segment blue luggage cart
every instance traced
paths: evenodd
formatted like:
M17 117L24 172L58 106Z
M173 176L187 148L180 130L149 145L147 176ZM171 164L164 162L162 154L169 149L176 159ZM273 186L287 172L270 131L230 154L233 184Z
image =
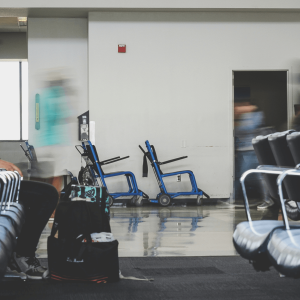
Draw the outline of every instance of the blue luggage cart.
M203 196L210 198L204 191L198 188L195 177L192 171L188 170L180 171L169 173L163 173L160 168L160 166L169 163L179 160L187 158L187 156L177 158L163 162L159 162L157 156L154 146L150 144L148 140L144 143L146 144L147 152L140 146L139 147L144 154L143 171L143 177L147 177L148 170L147 163L147 158L150 162L153 170L160 189L160 192L155 200L150 199L149 201L153 203L158 203L163 206L167 206L171 204L172 201L178 200L180 199L174 199L179 196L193 196L193 195L197 196L196 203L198 205L202 205ZM182 192L172 193L168 192L163 181L163 177L176 176L180 175L183 174L188 174L189 176L192 187L192 190L189 192ZM185 200L189 202L192 201L196 201L193 199Z
M99 160L98 154L96 148L90 141L85 141L87 142L82 142L82 146L75 146L77 150L81 155L86 162L87 166L95 185L99 185L106 187L109 193L109 197L110 205L114 203L126 203L137 206L141 206L143 203L143 198L148 200L149 196L140 190L138 188L135 176L132 172L128 171L122 171L118 172L106 173L103 171L102 166L116 162L125 159L129 158L129 156L123 157L124 158L116 157L102 161ZM106 184L105 179L111 177L122 176L122 175L126 177L129 189L128 192L110 192L109 191ZM83 148L83 153L77 148L79 147ZM127 197L126 199L119 198L121 197ZM100 180L100 184L99 184L98 179ZM128 197L130 197L128 201Z

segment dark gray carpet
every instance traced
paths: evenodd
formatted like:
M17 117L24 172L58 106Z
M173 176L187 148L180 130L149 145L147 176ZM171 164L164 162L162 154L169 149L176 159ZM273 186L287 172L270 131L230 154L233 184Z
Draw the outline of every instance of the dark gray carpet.
M83 300L126 299L130 300L141 299L149 299L153 300L160 299L222 299L265 300L300 299L300 279L280 278L278 273L274 269L264 273L257 273L247 261L239 257L142 257L140 258L120 258L120 268L124 276L134 276L142 278L154 278L154 282L141 281L121 280L117 283L103 284L71 283L67 283L40 281L8 281L0 283L0 300L32 299L43 300ZM47 260L40 260L45 264Z

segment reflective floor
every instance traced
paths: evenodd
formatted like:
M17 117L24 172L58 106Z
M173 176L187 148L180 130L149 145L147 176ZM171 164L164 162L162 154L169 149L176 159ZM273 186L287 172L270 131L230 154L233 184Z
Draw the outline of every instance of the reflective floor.
M236 208L228 206L216 205L208 205L206 206L172 206L167 208L156 206L134 207L111 207L111 225L112 233L119 242L119 257L164 256L224 256L237 255L231 240L235 225L247 219L243 208ZM37 252L37 255L42 258L47 258L47 241L52 225L51 220L46 227L41 237ZM251 209L251 215L254 220L263 219L278 219L278 211L272 210L265 212L257 211L255 207Z

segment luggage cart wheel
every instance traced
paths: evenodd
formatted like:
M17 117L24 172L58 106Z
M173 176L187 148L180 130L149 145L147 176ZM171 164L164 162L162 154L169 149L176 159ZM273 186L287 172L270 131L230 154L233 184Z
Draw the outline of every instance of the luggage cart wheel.
M109 200L109 206L112 206L113 204L114 198L110 195L108 196Z
M198 197L197 195L197 199L196 202L197 206L201 206L203 203L203 195L199 195Z
M139 207L143 205L143 201L142 203L143 197L141 196L137 196L137 199L135 203L135 206Z
M158 197L158 201L161 206L168 206L171 202L171 197L169 195L165 194L162 194Z
M133 206L134 206L138 198L138 196L133 196L132 198L128 200L128 205Z

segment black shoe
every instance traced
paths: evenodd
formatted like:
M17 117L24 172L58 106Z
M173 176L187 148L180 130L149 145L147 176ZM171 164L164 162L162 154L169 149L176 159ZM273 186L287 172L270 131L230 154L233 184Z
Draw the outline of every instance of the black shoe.
M271 200L267 201L269 202L266 201L261 204L262 205L257 206L257 210L263 210L268 209L274 206L274 202Z
M13 255L11 267L12 268L13 266L17 268L17 271L25 273L29 279L39 280L47 278L49 274L48 270L44 267L41 266L39 261L35 256L33 257L24 257L20 256L15 253L13 253Z

